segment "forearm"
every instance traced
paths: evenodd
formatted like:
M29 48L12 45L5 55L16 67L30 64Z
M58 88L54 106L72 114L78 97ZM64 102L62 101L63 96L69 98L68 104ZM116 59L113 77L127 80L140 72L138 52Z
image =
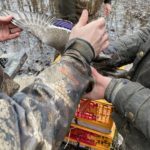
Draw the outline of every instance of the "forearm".
M40 74L32 85L26 88L20 93L15 94L13 98L15 101L15 108L19 121L20 137L21 145L22 149L26 149L27 144L30 140L30 146L33 150L35 146L37 147L41 144L43 144L43 147L46 146L46 150L53 150L58 149L68 130L70 124L74 115L76 108L79 102L81 97L86 90L90 83L90 71L89 60L93 58L85 57L83 52L81 55L80 52L73 49L76 49L75 45L70 45L61 60L57 63L53 65L45 70ZM87 52L91 47L85 43L77 43L80 48L84 49L85 48ZM82 44L83 44L83 48L82 48Z
M125 119L123 120L128 120L131 124L139 130L149 139L150 139L150 116L149 118L150 111L149 107L150 103L150 90L142 86L141 84L124 79L113 79L110 83L105 93L105 98L110 102L112 102L115 107L115 109Z
M69 39L73 39L66 45L66 48L59 63L57 63L48 68L41 73L32 84L20 92L15 94L12 99L9 100L7 116L5 112L1 113L3 117L0 121L4 123L4 129L6 125L10 128L14 127L13 131L16 133L14 137L12 132L8 134L4 130L2 133L0 131L0 136L10 141L4 143L1 138L0 140L1 143L6 146L10 143L14 148L14 143L20 142L18 148L22 150L29 149L37 149L54 150L58 149L68 130L70 124L75 112L77 106L79 102L81 97L85 92L85 91L89 91L89 88L92 83L90 80L91 69L90 68L90 62L94 59L96 54L100 53L102 47L106 47L108 44L108 37L105 31L105 22L103 18L101 18L88 24L85 23L88 22L88 12L84 10L77 25L73 28L71 33ZM8 138L7 139L7 135L11 136L11 135L15 138ZM2 108L6 108L6 106L0 103ZM79 36L82 39L74 39ZM12 123L10 119L12 115L13 117ZM90 30L92 34L87 35ZM9 110L13 109L13 112L9 111ZM9 118L6 121L5 117ZM8 133L10 131L7 129ZM2 102L6 102L5 100ZM2 124L0 127L2 128Z

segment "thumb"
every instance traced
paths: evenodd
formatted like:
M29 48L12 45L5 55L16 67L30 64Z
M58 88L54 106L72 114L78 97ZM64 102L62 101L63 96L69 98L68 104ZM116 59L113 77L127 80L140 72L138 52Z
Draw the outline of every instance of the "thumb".
M87 24L88 20L88 12L85 8L85 10L83 10L79 20L77 24L78 27L81 27Z

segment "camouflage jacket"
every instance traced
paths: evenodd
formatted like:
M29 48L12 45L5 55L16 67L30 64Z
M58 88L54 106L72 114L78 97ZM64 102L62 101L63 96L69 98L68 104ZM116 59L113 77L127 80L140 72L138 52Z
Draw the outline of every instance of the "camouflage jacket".
M0 150L55 150L59 149L59 147L67 132L70 124L74 115L76 108L82 95L86 91L90 84L90 67L89 65L91 60L94 56L94 52L91 46L86 42L79 39L74 40L69 42L66 51L61 60L57 63L48 68L41 73L35 80L32 84L20 92L16 93L11 97L8 96L4 93L0 92ZM86 54L88 51L88 57Z
M111 3L111 0L64 0L52 0L50 1L51 5L51 9L52 15L58 17L58 18L62 18L74 22L72 23L76 23L78 20L81 14L83 9L87 9L89 13L90 20L97 18L99 16L99 12L102 4L103 2L106 3Z
M105 94L105 98L113 103L116 111L113 112L113 117L116 123L119 132L123 135L125 144L127 150L150 150L150 28L149 26L142 29L134 34L129 36L125 36L119 39L111 45L105 53L111 54L112 59L106 64L111 67L116 66L121 66L133 62L133 66L129 72L127 79L112 79L112 80L107 89Z

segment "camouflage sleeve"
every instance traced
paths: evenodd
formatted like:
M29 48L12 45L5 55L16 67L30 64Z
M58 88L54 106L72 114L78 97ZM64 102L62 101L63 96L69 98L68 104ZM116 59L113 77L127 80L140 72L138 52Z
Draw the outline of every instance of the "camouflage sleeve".
M80 99L84 92L85 92L92 82L90 80L90 68L89 64L91 60L94 56L92 48L87 42L77 39L68 44L68 45L65 53L61 60L56 64L53 65L42 72L30 86L26 88L22 91L17 93L11 98L4 95L0 95L1 98L0 101L1 116L0 121L1 122L0 127L1 128L0 135L1 139L0 140L1 148L9 150L35 150L39 149L52 150L57 150L65 136L67 132L72 119L74 115L75 111ZM87 55L88 51L90 53Z
M133 126L144 134L146 138L150 139L150 108L149 110L150 102L150 89L143 87L140 83L134 82L124 79L112 79L111 83L109 85L106 90L105 94L105 98L110 102L112 102L115 107L115 109L121 116L119 117L123 120L121 124L122 126L125 122L125 120L129 121ZM116 117L116 122L120 121L117 118ZM120 129L120 127L117 128Z
M146 26L148 27L143 28L135 33L131 35L127 35L119 38L115 41L110 43L110 45L107 49L103 51L105 54L110 56L110 58L106 60L103 61L95 60L94 65L96 68L102 64L102 65L114 67L120 67L120 66L128 64L133 62L135 58L137 53L145 42L147 41L149 36L150 36L150 26Z

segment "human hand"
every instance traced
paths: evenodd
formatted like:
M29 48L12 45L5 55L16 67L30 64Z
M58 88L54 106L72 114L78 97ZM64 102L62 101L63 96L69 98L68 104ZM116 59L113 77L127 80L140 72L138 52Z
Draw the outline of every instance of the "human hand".
M111 11L111 4L107 3L104 5L104 14L105 16L109 16L109 15Z
M98 100L99 99L104 98L105 91L111 80L111 79L110 77L106 77L98 73L96 69L92 67L91 69L92 71L92 76L95 82L94 85L93 90L89 93L86 94L86 96L85 94L83 98L94 100Z
M109 43L108 39L108 35L106 31L105 22L104 18L100 18L96 20L89 23L87 23L88 21L88 12L87 10L83 10L83 11L80 18L78 22L72 30L70 35L69 40L73 39L74 38L80 38L85 40L90 43L93 47L95 51L96 56L103 50L108 47Z
M12 17L13 16L6 16L4 17L0 16L0 41L4 41L16 38L20 35L21 29L17 27L11 23Z

